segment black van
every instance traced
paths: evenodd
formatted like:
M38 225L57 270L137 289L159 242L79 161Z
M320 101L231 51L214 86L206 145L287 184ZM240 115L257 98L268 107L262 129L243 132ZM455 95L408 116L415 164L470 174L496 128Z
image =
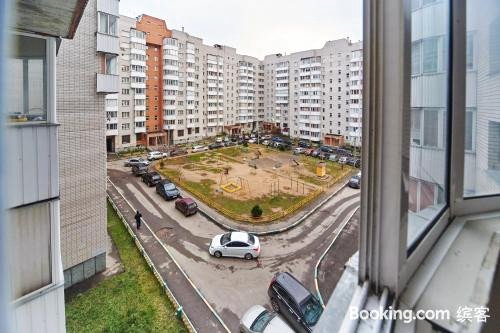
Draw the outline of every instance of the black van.
M290 274L286 272L276 273L268 289L268 293L274 311L282 314L295 329L299 332L312 332L322 313L323 309L320 303L315 296Z

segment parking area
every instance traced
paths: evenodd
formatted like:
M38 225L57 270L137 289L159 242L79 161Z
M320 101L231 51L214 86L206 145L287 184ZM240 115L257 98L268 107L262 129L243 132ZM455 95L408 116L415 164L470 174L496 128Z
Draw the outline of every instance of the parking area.
M225 258L215 258L209 255L208 248L213 236L226 232L199 213L186 218L174 208L174 202L164 200L155 193L154 187L147 187L139 178L132 175L130 169L123 166L123 161L108 162L108 175L121 193L133 206L140 210L144 218L157 236L161 240L202 293L232 331L237 331L240 316L251 306L257 304L268 305L267 288L274 274L280 271L289 271L314 293L314 267L319 257L335 236L341 223L359 206L359 191L346 187L299 226L284 233L260 238L262 251L260 257L255 260L249 260ZM341 267L345 263L338 263Z

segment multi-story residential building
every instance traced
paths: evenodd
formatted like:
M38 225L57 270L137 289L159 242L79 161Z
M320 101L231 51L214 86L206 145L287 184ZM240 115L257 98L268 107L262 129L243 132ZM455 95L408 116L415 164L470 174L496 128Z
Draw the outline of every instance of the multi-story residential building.
M106 148L103 139L105 135L105 126L118 123L113 121L116 117L117 110L116 99L106 99L106 94L117 93L119 88L119 79L117 66L119 50L118 25L119 19L119 0L89 0L73 40L62 40L57 59L57 99L59 127L59 156L61 211L60 225L62 258L66 288L106 269L107 230L106 225Z
M289 134L291 137L334 145L343 145L344 141L348 143L359 145L359 139L351 137L350 122L350 90L351 58L353 51L361 48L361 43L352 43L347 39L328 41L322 49L304 51L286 55L278 54L266 56L263 61L265 68L265 129L271 129L276 126L285 134Z
M142 14L136 19L122 16L120 39L121 46L120 67L121 85L120 94L106 97L108 126L107 133L108 151L121 150L135 145L156 146L192 142L211 136L273 129L292 137L335 145L351 144L357 146L361 143L362 64L361 43L352 43L347 39L327 42L322 49L299 52L284 56L280 54L266 56L263 61L254 57L238 54L234 48L218 44L211 46L204 44L202 39L178 30L168 30L165 21ZM349 87L352 82L356 88Z
M4 237L8 244L8 255L1 254L9 263L8 274L2 274L2 284L8 280L10 295L10 307L9 311L2 306L2 320L0 330L4 332L65 332L65 309L63 264L61 256L60 215L64 201L62 191L63 186L59 182L60 170L58 161L64 157L60 149L60 116L58 111L65 106L56 103L56 90L58 78L56 74L56 58L62 54L58 45L60 37L65 38L61 44L70 43L67 39L73 39L87 2L85 1L68 0L63 3L49 4L44 2L18 1L13 11L16 15L10 28L12 44L7 48L9 52L5 67L9 84L5 85L7 102L6 106L9 123L5 130L7 156L1 169L5 171L2 200L9 218L1 224L6 226ZM96 137L97 144L102 146L102 138ZM80 113L73 116L81 122ZM53 5L59 6L57 11L51 10ZM95 73L92 82L95 90ZM6 319L10 320L10 326L6 325ZM103 127L102 118L98 127ZM9 318L3 317L9 313Z

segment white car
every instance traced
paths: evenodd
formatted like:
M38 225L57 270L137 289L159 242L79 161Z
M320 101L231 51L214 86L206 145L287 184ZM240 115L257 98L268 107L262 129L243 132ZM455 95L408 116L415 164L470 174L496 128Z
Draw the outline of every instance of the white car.
M209 253L218 258L223 256L244 258L248 260L256 258L260 255L260 243L258 237L245 232L229 232L229 233L217 235L213 238L209 248Z
M208 149L208 147L207 146L197 145L198 146L193 146L192 148L192 152L198 152L207 151Z
M220 143L224 142L223 141L223 139L219 137L220 138L216 138L215 142Z
M347 157L345 156L343 156L339 158L338 162L341 164L346 164L347 162Z
M158 151L152 151L148 153L147 158L150 161L160 159L164 157L168 157L168 155L167 153L163 153Z
M255 143L256 141L256 139L254 138L252 138L248 140L248 143Z
M240 332L247 333L291 333L295 332L284 320L275 313L268 310L260 305L255 305L246 311L242 317L240 321Z
M150 162L144 159L139 157L134 157L136 158L130 158L129 160L125 161L124 165L127 167L132 167L132 166L141 164L145 165L149 165L150 163Z
M263 145L268 146L270 142L268 140L264 140L262 143Z
M296 147L298 148L295 148L293 152L296 156L298 154L302 154L304 153L306 149L301 147Z

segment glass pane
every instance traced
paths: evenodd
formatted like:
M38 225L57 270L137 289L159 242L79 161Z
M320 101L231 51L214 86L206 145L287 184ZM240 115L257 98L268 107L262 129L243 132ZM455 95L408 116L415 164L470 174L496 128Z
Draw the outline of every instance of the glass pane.
M448 144L447 125L449 112L447 102L448 91L449 25L449 1L423 1L414 3L413 10L411 14L411 43L412 47L411 56L411 117L409 181L408 185L409 197L408 233L407 242L409 246L424 233L426 229L438 216L447 204L447 185L445 181L448 170L447 163L447 150Z
M9 57L7 61L7 76L10 80L7 86L7 112L10 121L16 122L39 121L46 121L46 40L44 39L18 35L13 37L13 43Z
M464 197L500 194L500 2L495 0L468 0L467 5L467 57L466 104L467 108L466 119L466 130L464 172Z

